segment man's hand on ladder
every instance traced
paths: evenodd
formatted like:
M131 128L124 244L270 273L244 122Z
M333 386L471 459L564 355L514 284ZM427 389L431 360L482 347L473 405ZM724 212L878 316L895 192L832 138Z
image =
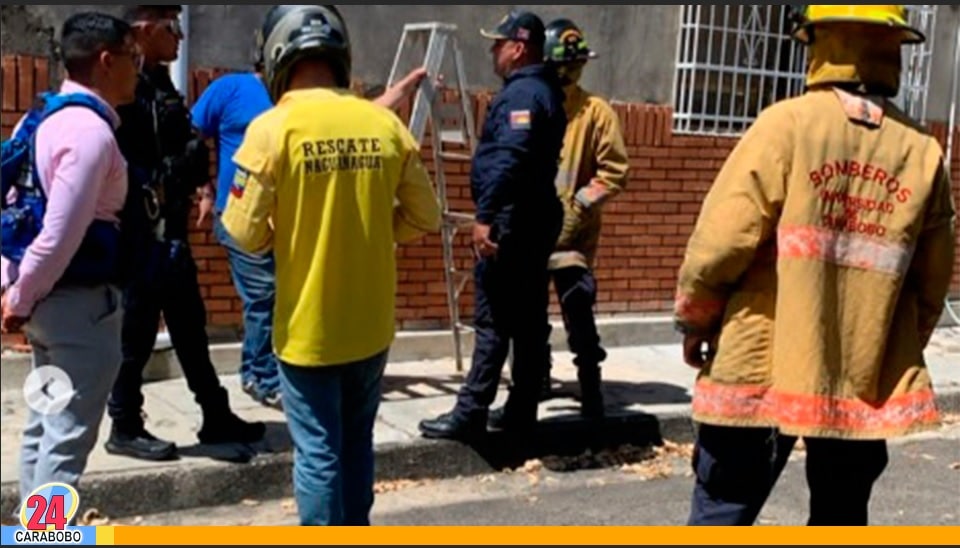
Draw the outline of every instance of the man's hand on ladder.
M421 67L410 72L396 84L384 92L375 102L390 109L395 109L399 108L402 102L411 95L416 92L422 82L428 75L427 68ZM437 86L444 80L441 74L437 79L434 85Z

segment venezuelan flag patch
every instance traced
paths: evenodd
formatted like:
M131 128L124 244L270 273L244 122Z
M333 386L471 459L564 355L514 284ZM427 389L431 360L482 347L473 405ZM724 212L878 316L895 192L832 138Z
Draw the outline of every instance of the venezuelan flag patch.
M241 168L237 168L231 189L231 195L238 199L243 197L250 174L249 172Z
M527 130L531 129L532 121L531 111L527 110L522 110L518 111L510 111L510 127L514 130Z

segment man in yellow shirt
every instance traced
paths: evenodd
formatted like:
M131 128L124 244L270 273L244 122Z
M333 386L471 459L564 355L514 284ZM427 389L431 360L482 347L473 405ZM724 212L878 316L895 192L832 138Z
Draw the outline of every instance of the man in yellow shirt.
M276 300L273 331L285 411L295 449L294 488L302 525L368 525L373 499L373 433L387 353L395 335L396 243L408 242L440 228L441 212L416 142L394 112L349 93L351 62L349 35L342 19L329 6L279 5L268 12L262 31L266 81L275 106L253 121L234 159L239 168L222 222L239 246L252 253L274 252L276 264Z

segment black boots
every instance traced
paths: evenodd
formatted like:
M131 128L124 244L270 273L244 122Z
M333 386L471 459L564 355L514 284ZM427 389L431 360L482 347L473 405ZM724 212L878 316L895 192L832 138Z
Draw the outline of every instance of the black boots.
M602 419L605 415L605 408L602 391L601 369L597 366L587 367L582 366L578 368L578 378L581 390L581 415L587 419Z
M266 425L260 422L249 423L241 419L231 411L225 389L216 394L214 399L201 405L203 412L203 425L197 436L200 444L213 445L237 443L242 444L251 444L262 440L266 432ZM142 420L124 422L115 421L105 447L109 454L126 456L146 461L165 461L177 458L177 447L174 443L158 439L147 431Z
M226 389L222 389L211 401L201 403L203 414L203 423L202 428L198 433L198 439L200 443L210 445L235 443L246 444L256 443L262 439L266 432L265 424L260 422L250 423L244 421L234 414L230 408Z
M177 448L174 443L158 439L147 431L141 421L128 424L117 422L113 423L110 435L105 445L106 452L113 455L119 455L147 461L165 461L177 459Z
M236 443L245 444L251 444L262 440L266 432L266 425L261 422L246 422L229 410L217 411L219 412L204 413L203 426L198 433L198 440L203 444L210 445Z
M605 414L605 408L603 399L601 371L599 366L595 365L578 367L578 378L581 390L581 414L584 418L593 419L603 418ZM541 403L555 398L549 375L544 378L539 397Z
M485 421L479 418L465 419L450 411L434 419L427 419L420 422L419 429L424 437L428 439L440 439L470 441L478 438L486 433L486 426Z

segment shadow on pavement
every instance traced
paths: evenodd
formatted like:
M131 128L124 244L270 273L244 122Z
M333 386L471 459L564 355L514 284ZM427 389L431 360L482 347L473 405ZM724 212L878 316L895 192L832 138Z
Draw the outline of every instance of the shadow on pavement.
M603 389L606 408L608 413L616 414L622 412L629 412L630 408L637 405L665 405L690 404L692 400L687 388L671 384L657 382L637 383L632 383L620 381L604 381ZM580 392L579 385L575 382L553 382L553 396L550 401L571 399L580 402ZM574 404L568 401L561 401L554 405L548 401L547 409L551 411L566 411L572 413L578 413L580 409L579 403Z
M455 396L463 380L463 375L452 375L441 377L435 375L427 376L408 376L391 374L384 377L382 393L390 396L402 395L402 399L412 400L437 397L437 394ZM429 394L422 390L424 388L428 389Z
M190 446L182 446L177 449L181 457L198 458L204 458L216 461L240 464L250 463L257 456L286 452L291 450L291 444L286 423L280 422L267 422L264 440L256 444L222 444L212 445L198 444Z
M540 422L534 431L524 432L491 432L481 439L461 443L468 446L494 470L515 469L522 467L530 460L541 460L547 468L557 472L569 472L583 467L571 468L565 457L575 457L619 449L627 446L639 449L635 451L640 461L652 453L648 449L664 444L666 437L660 420L654 415L642 413L612 415L600 421L588 421L576 416L547 419ZM556 464L552 469L550 463Z

